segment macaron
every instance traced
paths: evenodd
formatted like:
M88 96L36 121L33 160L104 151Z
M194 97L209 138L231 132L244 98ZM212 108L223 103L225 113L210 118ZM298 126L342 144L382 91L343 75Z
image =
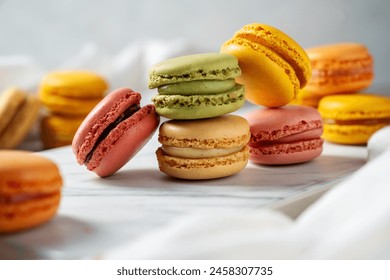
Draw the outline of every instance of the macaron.
M61 71L48 73L42 80L40 85L39 96L41 101L49 111L58 114L86 116L100 101L103 98L108 86L105 80L99 75L93 72L83 71Z
M24 151L8 150L0 150L0 233L6 233L19 231L34 227L47 222L55 216L61 199L62 177L56 164L50 160L40 155Z
M390 124L390 97L366 93L357 93L355 94L343 94L327 96L321 99L318 109L322 116L324 124L324 132L323 136L325 140L336 143L343 144L351 144L364 145L375 132L384 127Z
M33 126L38 117L40 107L40 103L37 97L31 94L29 94L17 88L7 88L0 96L0 149L12 149L17 147L22 142Z
M306 90L306 88L304 88L300 90L298 94L289 104L290 105L298 105L309 106L315 108L317 108L320 101L323 96L315 94L312 93Z
M250 138L249 126L247 121L242 117L234 115L226 115L218 117L196 120L170 120L165 122L160 126L158 139L162 146L156 152L160 170L170 176L183 179L198 180L219 178L233 175L241 171L246 165L248 161L248 149L246 145Z
M283 106L289 103L307 83L311 75L311 67L309 59L306 53L302 47L288 35L274 27L265 24L253 23L244 26L236 32L232 38L224 43L221 48L221 52L234 55L238 58L239 65L243 74L237 78L237 82L243 84L246 89L246 99L252 103L268 107L278 107Z
M268 165L280 165L300 163L309 161L321 155L323 147L323 140L321 137L323 129L321 117L317 110L311 107L301 106L286 106L278 108L262 108L254 111L245 116L250 125L251 138L248 144L250 151L250 160L254 163Z
M237 59L233 55L217 53L204 53L177 57L166 60L156 64L151 67L149 73L149 88L158 88L158 94L152 98L158 114L169 119L198 119L214 117L230 113L239 109L245 102L245 87L235 82L235 78L241 74Z
M143 107L140 106L141 94L130 89L126 88L120 88L107 95L88 115L84 120L78 129L72 141L72 148L77 161L81 165L85 165L89 170L94 172L101 177L106 177L112 175L127 163L146 143L158 127L160 119L152 103Z
M318 46L306 49L308 55L311 62L312 70L312 76L305 89L314 94L325 96L332 94L354 92L362 90L368 87L372 84L374 78L373 67L373 58L368 49L364 44L350 42L352 43L338 43Z
M44 149L48 149L71 145L72 141L77 130L85 118L85 116L71 116L55 114L51 114L43 117L41 121L40 132L43 145Z

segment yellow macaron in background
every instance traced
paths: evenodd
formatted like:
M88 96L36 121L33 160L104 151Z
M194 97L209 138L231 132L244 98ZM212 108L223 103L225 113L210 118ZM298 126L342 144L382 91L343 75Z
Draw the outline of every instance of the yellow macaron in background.
M253 23L244 26L234 34L233 38L225 42L221 48L221 52L235 55L238 59L242 74L237 78L237 82L244 85L246 89L246 99L252 103L259 105L270 107L276 107L283 106L289 103L307 83L311 76L311 65L308 56L301 46L285 33L274 27L265 24Z
M78 127L86 116L103 98L108 88L108 84L103 77L96 73L88 71L76 70L72 71L59 71L48 73L42 80L40 84L39 95L41 101L47 110L47 115L42 119L41 126L41 138L45 149L54 148L71 144L74 135Z
M59 71L47 74L41 81L39 94L41 102L51 111L58 114L77 115L85 115L89 113L103 97L108 87L106 81L99 75L95 73L86 71Z
M328 141L341 144L347 144L364 145L375 132L384 127L390 124L390 97L366 93L357 93L355 94L343 94L327 96L321 99L318 109L323 119L324 126L323 138Z
M14 87L10 87L3 91L0 96L0 149L14 149L22 142L33 126L38 116L40 107L40 103L37 97L22 90Z

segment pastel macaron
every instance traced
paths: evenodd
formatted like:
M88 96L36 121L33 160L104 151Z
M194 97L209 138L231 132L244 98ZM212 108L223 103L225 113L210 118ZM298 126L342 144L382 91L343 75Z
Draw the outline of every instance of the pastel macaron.
M246 145L250 138L249 126L247 121L242 117L234 115L226 115L218 117L196 120L172 120L164 122L159 129L159 141L162 145L156 152L160 170L170 176L183 179L198 180L219 178L233 175L241 171L246 165L248 161L248 149Z
M159 115L171 119L198 119L214 117L233 112L242 107L245 102L245 90L243 86L235 82L235 78L241 74L237 59L233 55L217 53L204 53L177 57L166 60L156 64L151 67L149 73L149 88L158 88L158 94L152 98L154 104Z
M287 106L278 108L262 108L254 111L245 116L250 125L251 138L248 144L250 151L250 160L254 163L268 165L279 165L300 163L309 161L321 155L323 147L323 140L321 137L323 131L323 127L321 117L317 110L311 107L301 106Z
M25 151L7 150L0 150L0 233L8 233L28 229L37 226L46 222L53 218L57 212L61 197L61 190L63 182L60 172L56 164L52 161L40 155Z
M40 103L37 97L22 90L17 88L11 87L3 91L0 96L0 149L11 149L16 148L25 138L32 128L39 115Z
M277 107L286 105L298 94L299 90L305 86L311 77L311 67L309 59L304 49L288 35L276 28L265 24L253 23L244 26L234 34L234 36L223 44L220 52L235 55L238 59L242 74L237 78L237 82L243 84L246 89L246 99L252 103L268 107Z
M390 124L390 97L366 93L357 93L355 94L343 94L327 96L321 99L318 109L322 116L324 124L324 132L323 136L325 140L336 143L343 144L348 144L365 145L371 136L377 131Z
M143 107L140 106L141 94L130 89L126 88L119 88L106 96L88 115L84 120L78 129L73 139L72 148L78 163L86 166L89 170L94 172L101 177L106 177L112 175L126 164L146 143L158 127L160 119L152 103Z
M87 115L105 95L108 85L104 78L94 72L77 70L73 71L60 71L48 73L40 82L39 96L41 101L49 111L57 114L74 115Z
M374 61L369 49L365 45L358 43L351 42L349 43L337 43L318 46L306 49L308 55L312 66L312 76L305 89L314 94L324 96L332 94L354 92L362 90L368 87L372 84L374 77L373 67Z

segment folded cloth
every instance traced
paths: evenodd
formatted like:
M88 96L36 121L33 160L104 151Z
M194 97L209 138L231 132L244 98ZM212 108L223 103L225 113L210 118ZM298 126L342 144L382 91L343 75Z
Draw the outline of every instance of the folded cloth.
M390 161L390 148L381 155L367 164L346 180L333 188L300 215L297 219L293 220L278 212L269 210L257 210L243 214L223 213L196 213L183 217L153 233L142 238L128 243L103 254L106 259L390 259L390 195L388 165Z

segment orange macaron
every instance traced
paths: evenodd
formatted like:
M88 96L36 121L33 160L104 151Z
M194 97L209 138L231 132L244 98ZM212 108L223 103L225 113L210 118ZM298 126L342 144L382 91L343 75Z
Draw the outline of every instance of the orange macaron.
M355 92L366 88L370 86L374 78L373 65L373 58L366 46L361 43L338 43L318 46L306 49L308 55L311 63L312 71L312 76L305 88L309 92L318 95L324 96L334 94Z
M56 213L60 202L61 194L61 188L63 183L61 175L55 163L45 157L30 152L11 150L2 150L0 153L0 233L14 232L37 226L50 220Z

